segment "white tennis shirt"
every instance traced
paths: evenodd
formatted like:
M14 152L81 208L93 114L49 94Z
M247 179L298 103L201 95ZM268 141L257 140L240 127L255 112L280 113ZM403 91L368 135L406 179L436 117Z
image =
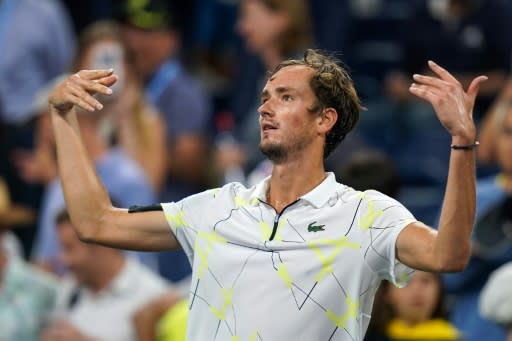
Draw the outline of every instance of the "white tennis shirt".
M198 341L216 340L251 341L295 341L362 340L369 321L375 292L381 280L386 279L399 286L405 285L412 270L397 261L395 255L395 244L397 236L404 227L415 220L411 213L395 200L376 191L359 192L337 182L333 173L328 173L326 179L314 189L287 207L279 214L265 202L269 178L248 189L238 183L228 184L221 188L190 196L179 202L162 204L167 221L190 260L193 269L191 289L189 298L190 310L187 340Z

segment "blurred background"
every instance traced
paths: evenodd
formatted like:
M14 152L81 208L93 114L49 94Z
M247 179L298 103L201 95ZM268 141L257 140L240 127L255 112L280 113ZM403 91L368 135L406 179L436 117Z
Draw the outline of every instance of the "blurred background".
M365 107L356 129L326 161L327 170L335 172L338 180L361 190L375 187L401 201L419 220L436 227L447 175L451 138L438 121L431 107L408 94L413 73L428 73L427 60L433 60L450 71L467 87L473 78L484 73L490 79L482 85L473 114L479 130L480 146L478 152L478 207L474 254L468 270L455 277L444 278L449 316L466 340L504 340L506 328L479 315L478 296L491 272L512 259L512 77L512 2L505 0L105 0L0 0L0 236L8 257L50 275L57 283L69 276L76 276L62 251L58 215L65 207L56 167L53 137L47 114L47 97L52 87L66 75L84 69L113 67L120 80L114 87L115 95L104 99L105 108L97 114L78 113L85 145L114 201L122 207L180 200L185 196L232 181L252 185L271 173L271 166L258 151L259 133L257 108L266 73L286 58L301 58L306 48L319 48L338 56L351 75ZM180 251L153 254L123 253L123 257L140 263L168 283L172 291L165 307L132 307L127 316L137 311L159 311L151 316L155 321L187 295L190 271L186 256ZM32 318L47 321L34 324L34 335L38 335L49 320L43 311ZM143 340L142 323L130 327L130 335ZM17 322L2 318L0 298L0 329ZM47 299L63 294L57 285ZM33 314L40 310L27 306Z

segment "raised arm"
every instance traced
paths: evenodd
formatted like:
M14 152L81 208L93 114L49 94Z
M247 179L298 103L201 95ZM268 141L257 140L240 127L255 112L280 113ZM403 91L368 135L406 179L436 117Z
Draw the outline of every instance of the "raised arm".
M448 177L438 230L436 231L420 223L413 223L406 227L400 234L397 241L397 258L405 264L417 269L429 271L444 272L462 271L469 260L470 252L470 238L474 221L476 201L475 188L475 152L476 130L472 115L474 103L481 82L486 80L485 75L473 79L466 93L458 80L447 71L433 62L429 61L429 66L438 77L418 75L413 76L415 82L410 86L410 92L419 97L431 103L440 121L452 137L452 148L450 158Z
M58 167L67 206L71 219L81 240L119 248L138 250L166 250L178 247L177 242L169 228L162 211L130 214L126 210L113 207L111 201L98 176L81 140L76 114L75 107L91 112L102 109L102 105L92 94L99 93L109 96L113 91L108 87L115 83L117 79L112 70L82 70L66 79L53 90L49 97L49 108L57 146Z

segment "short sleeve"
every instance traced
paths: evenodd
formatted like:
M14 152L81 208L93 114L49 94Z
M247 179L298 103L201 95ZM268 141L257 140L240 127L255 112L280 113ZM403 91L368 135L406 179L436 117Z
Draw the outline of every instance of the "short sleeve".
M400 232L408 225L413 222L417 221L414 217L402 204L395 200L376 191L367 191L363 193L363 200L361 204L361 214L359 220L359 226L365 233L363 245L364 255L365 262L374 272L379 278L388 280L396 286L401 287L405 286L410 278L414 270L399 262L396 256L396 241Z
M223 200L221 199L224 189L213 189L190 196L178 202L164 203L161 204L166 219L173 233L183 249L192 264L193 259L194 247L197 234L206 230L211 229L211 222L216 212L220 209L219 202Z

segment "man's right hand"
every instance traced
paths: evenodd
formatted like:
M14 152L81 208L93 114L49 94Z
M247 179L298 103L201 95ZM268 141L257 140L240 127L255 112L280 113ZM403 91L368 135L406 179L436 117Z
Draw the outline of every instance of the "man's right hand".
M82 70L70 76L56 86L49 96L49 105L62 115L71 109L75 105L87 111L92 112L96 110L101 110L103 106L93 95L97 93L105 95L111 95L113 91L109 88L117 81L117 77L113 73L113 69L105 70Z

